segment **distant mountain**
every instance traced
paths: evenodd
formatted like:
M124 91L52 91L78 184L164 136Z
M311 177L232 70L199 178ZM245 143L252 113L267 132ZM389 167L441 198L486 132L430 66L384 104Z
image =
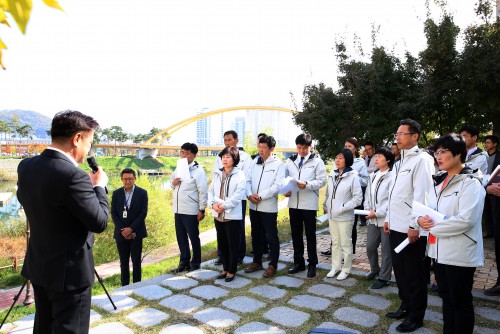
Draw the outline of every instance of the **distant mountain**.
M7 122L12 122L13 117L17 116L19 120L19 124L22 125L28 124L31 125L35 132L35 136L39 138L48 138L47 131L51 126L51 118L47 116L41 114L37 112L26 110L0 110L0 120Z

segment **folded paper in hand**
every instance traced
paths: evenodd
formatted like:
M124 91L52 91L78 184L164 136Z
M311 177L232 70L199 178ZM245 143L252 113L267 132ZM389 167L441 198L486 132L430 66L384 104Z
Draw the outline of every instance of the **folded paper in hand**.
M419 216L423 216L427 215L435 222L439 222L445 219L445 215L439 212L428 207L427 206L415 201L413 201L412 206L412 210L414 215Z
M176 177L181 179L181 181L187 181L190 179L189 166L187 159L188 158L182 158L177 160L177 166L175 172L176 173Z
M297 184L298 182L299 181L289 176L284 179L283 179L281 187L279 191L280 194L285 194L289 192L290 191L293 193L291 194L298 192L299 190L299 188Z
M329 214L324 214L324 215L317 217L316 216L316 220L318 224L323 223L328 220L329 216Z

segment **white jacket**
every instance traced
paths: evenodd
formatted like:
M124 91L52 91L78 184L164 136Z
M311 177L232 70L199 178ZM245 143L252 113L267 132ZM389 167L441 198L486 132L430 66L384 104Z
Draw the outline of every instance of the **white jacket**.
M174 189L173 210L174 213L190 215L196 215L200 211L204 211L207 204L207 183L205 171L201 165L200 165L195 161L189 165L189 169L191 178L189 181L182 181L179 185L175 186L171 183L176 177L176 169L171 175L169 185L171 189Z
M482 176L486 175L488 167L488 153L479 149L477 149L474 153L470 155L468 159L465 162L465 166L471 168L473 172L474 171L478 170L483 174L480 176L480 181L482 181Z
M298 155L296 153L286 160L286 170L285 177L290 176L298 180L306 182L306 188L300 190L289 197L288 206L289 208L318 211L319 191L326 183L327 175L325 166L323 160L314 153L311 153L300 169L297 166Z
M237 167L245 173L250 168L252 161L252 160L251 156L244 151L243 150L239 150L239 155L240 159L239 163L235 166ZM217 154L216 160L213 167L212 172L214 172L223 168L221 157Z
M376 225L378 227L383 227L387 210L389 193L389 187L392 177L391 170L389 170L384 174L377 180L376 184L373 183L377 174L382 172L376 171L371 173L368 184L365 194L365 198L364 205L365 210L373 210L377 217L369 220L368 219L368 223ZM375 196L372 195L372 188L375 188Z
M222 179L222 169L214 171L211 183L208 190L208 205L211 209L214 203L222 203L224 210L223 215L223 219L232 220L242 220L242 202L241 200L245 193L245 189L246 181L244 173L238 167L234 167L233 169L227 177L222 198L220 196L220 191ZM213 217L217 217L218 213L214 210L212 210Z
M368 183L369 175L366 165L365 160L361 158L357 157L359 158L354 158L353 163L354 164L350 167L354 170L358 172L359 180L361 187L366 187Z
M354 221L354 209L362 203L362 192L357 171L353 170L351 167L347 167L341 175L339 175L338 170L333 170L328 177L328 181L324 206L323 205L325 211L326 209L330 219L337 221Z
M264 162L260 156L257 160L253 160L250 168L247 172L246 179L246 193L247 197L253 194L258 194L261 199L261 203L255 204L249 201L249 208L256 211L265 212L278 212L278 195L280 187L285 176L285 165L274 156L272 155Z
M392 181L389 187L388 209L386 217L390 229L402 233L407 233L410 227L418 229L417 216L413 215L411 206L414 200L427 206L429 194L432 189L432 176L435 172L433 160L429 154L415 146L413 148L401 151L401 159L395 163L392 173ZM428 233L420 229L420 235L425 235Z
M481 229L483 207L485 198L485 191L477 177L470 168L465 167L460 174L453 176L445 188L441 190L443 181L447 175L446 171L436 175L434 190L430 194L429 206L434 209L446 215L445 220L436 223L429 231L438 238L435 244L428 244L427 253L429 257L436 259L438 263L464 267L475 267L484 265L482 227Z

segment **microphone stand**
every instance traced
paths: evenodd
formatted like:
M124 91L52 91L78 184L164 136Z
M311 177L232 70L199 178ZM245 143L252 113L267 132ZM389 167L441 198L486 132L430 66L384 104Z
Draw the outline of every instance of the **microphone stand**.
M114 303L105 286L103 281L99 275L95 268L94 269L94 273L105 292L115 311L117 308Z

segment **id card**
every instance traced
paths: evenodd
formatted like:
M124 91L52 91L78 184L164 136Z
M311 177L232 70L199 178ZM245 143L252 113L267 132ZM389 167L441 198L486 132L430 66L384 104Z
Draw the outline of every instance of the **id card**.
M125 219L127 218L127 211L125 210L124 209L122 217Z

